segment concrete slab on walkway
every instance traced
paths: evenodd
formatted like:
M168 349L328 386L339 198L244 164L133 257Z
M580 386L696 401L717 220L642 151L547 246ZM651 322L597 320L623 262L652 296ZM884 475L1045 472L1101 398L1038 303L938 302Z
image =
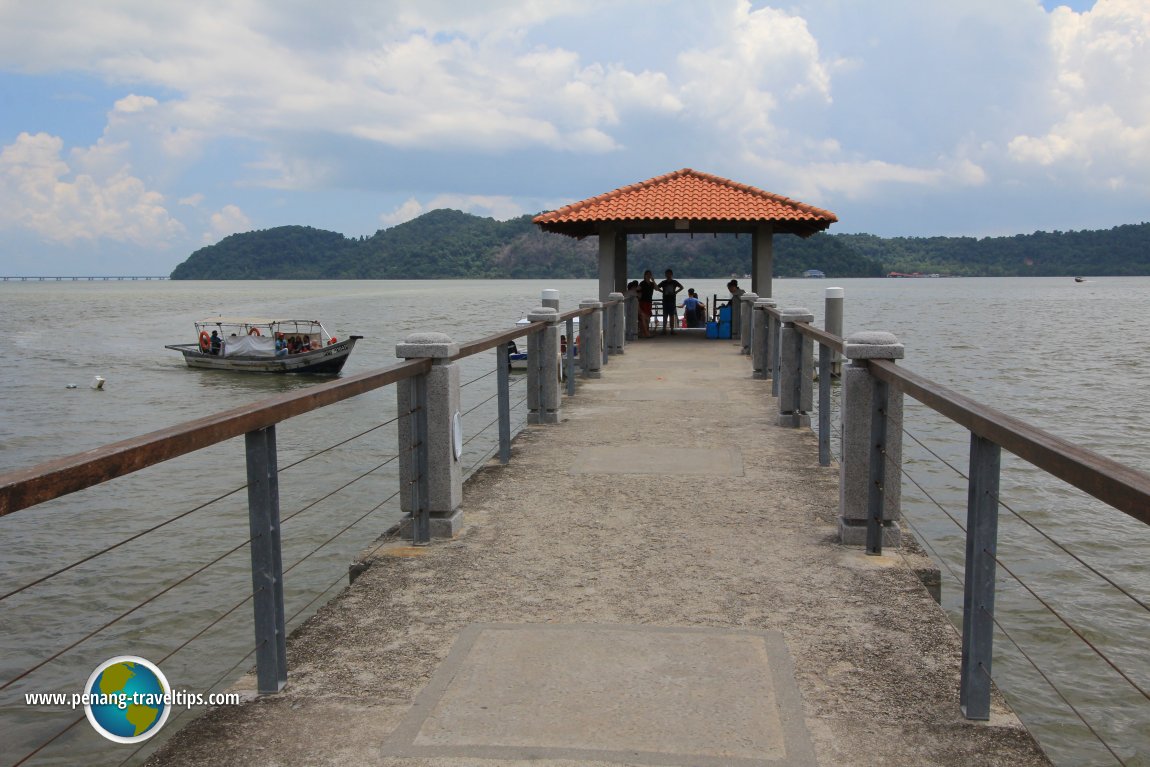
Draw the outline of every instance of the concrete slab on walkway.
M744 477L743 457L741 452L734 448L709 448L697 451L635 445L623 446L600 446L586 447L580 450L572 463L569 473L573 475L588 474L629 474L714 476Z
M726 393L720 389L701 386L696 387L668 386L661 388L647 388L622 390L615 393L617 399L625 401L687 401L710 402L727 402Z
M657 765L815 765L814 751L805 727L791 659L780 632L712 628L587 625L472 624L465 629L409 713L383 746L383 756L414 757L461 757L504 760L553 759L612 761Z

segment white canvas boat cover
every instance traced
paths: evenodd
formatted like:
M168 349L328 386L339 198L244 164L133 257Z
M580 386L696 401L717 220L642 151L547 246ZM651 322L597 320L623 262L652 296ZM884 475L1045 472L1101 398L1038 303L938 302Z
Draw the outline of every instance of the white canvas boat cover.
M223 353L224 357L239 356L275 357L275 340L270 337L251 335L228 337L224 339Z

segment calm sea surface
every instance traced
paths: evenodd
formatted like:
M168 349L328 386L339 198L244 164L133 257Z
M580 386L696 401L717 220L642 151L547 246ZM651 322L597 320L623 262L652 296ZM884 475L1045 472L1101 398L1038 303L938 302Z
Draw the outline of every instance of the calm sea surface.
M83 712L24 706L25 692L77 692L100 661L130 653L158 663L176 689L220 689L249 667L252 640L246 506L243 440L234 441L0 520L0 596L186 512L186 516L0 601L0 694L0 765L14 764L81 716ZM3 416L0 420L0 470L14 469L130 437L314 383L314 379L192 371L163 344L193 342L192 321L217 314L317 318L336 336L364 335L344 371L346 375L393 364L395 344L411 331L435 329L463 342L509 326L537 304L542 288L559 288L564 309L597 292L594 281L540 281L0 283ZM824 287L846 288L845 330L893 331L906 346L905 367L1098 452L1150 473L1150 311L1150 278L1099 278L1078 285L1068 278L776 281L774 293L782 306L808 306L821 324ZM994 677L1057 763L1068 765L1117 763L1091 729L1127 764L1150 765L1150 703L1140 690L1150 690L1150 616L1142 604L1150 603L1150 529L1004 454L999 558L1026 586L999 568L998 619ZM390 387L288 422L278 428L287 613L296 625L346 582L347 562L398 518L396 487L394 393ZM942 565L944 607L960 612L965 513L968 434L914 403L907 403L903 494L906 523ZM495 447L493 355L466 360L463 370L467 467L480 464ZM122 763L133 751L104 741L81 721L29 760L29 764ZM724 280L686 280L704 296L725 295ZM78 645L14 683L9 681L78 641ZM1115 583L1125 594L1071 558L1066 548ZM1066 627L1065 620L1110 660L1105 662ZM101 392L88 386L96 374L108 381ZM158 740L179 728L175 713Z

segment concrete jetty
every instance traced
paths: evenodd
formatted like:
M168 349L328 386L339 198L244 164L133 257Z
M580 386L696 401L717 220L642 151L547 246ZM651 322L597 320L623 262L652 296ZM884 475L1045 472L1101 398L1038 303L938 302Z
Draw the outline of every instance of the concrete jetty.
M152 765L472 765L476 764L795 765L1041 765L1049 762L997 694L989 723L967 721L958 707L959 637L896 548L877 558L839 544L839 467L819 468L816 438L809 429L778 426L778 406L735 342L676 335L635 342L563 402L560 423L531 425L515 441L510 465L490 463L464 485L462 532L454 539L415 549L399 539L381 539L359 579L293 634L288 643L289 683L281 693L210 711L183 729L147 761Z

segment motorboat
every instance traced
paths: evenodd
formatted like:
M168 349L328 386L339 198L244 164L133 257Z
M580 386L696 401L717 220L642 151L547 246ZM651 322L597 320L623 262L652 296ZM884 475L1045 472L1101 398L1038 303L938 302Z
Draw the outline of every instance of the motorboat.
M341 340L330 334L318 320L241 318L218 317L194 322L196 342L188 344L171 344L164 347L182 353L188 367L243 372L276 373L339 374L356 343L363 336L353 335Z

